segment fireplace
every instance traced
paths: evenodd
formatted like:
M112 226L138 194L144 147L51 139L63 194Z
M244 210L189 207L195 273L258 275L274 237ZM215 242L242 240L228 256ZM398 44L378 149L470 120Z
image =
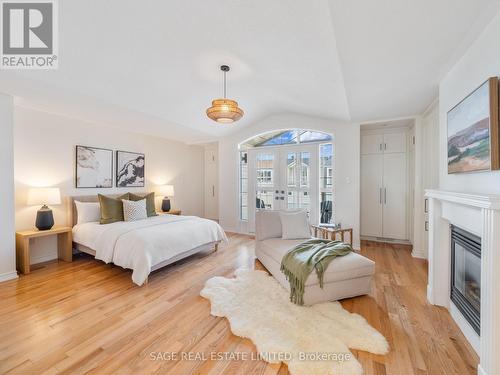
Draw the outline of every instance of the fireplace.
M480 306L481 302L480 298L481 290L481 238L455 226L451 225L451 300L477 333L480 334Z

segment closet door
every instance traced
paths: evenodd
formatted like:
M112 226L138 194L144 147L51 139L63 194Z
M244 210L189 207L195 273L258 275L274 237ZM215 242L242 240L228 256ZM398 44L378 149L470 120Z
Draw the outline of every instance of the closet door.
M362 155L361 158L361 208L361 232L363 236L369 236L378 237L382 236L382 225L383 221L382 208L383 164L383 154L373 154L371 155Z
M388 153L383 155L384 185L383 194L383 236L387 238L407 240L406 227L406 194L407 190L406 183L406 153Z
M361 155L374 154L378 154L383 152L383 134L361 134Z
M406 148L407 139L406 132L400 132L396 133L389 133L383 135L383 149L384 153L402 153L406 152Z

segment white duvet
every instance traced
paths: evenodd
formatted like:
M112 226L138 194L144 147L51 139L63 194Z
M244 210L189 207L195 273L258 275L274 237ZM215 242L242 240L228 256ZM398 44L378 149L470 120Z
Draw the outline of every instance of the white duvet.
M111 262L122 267L132 269L132 281L138 285L142 285L154 266L199 246L213 242L222 241L227 241L227 237L219 224L214 221L193 216L160 215L142 220L130 222L119 222L103 225L95 222L76 225L73 229L73 241L96 251L95 258L107 263Z

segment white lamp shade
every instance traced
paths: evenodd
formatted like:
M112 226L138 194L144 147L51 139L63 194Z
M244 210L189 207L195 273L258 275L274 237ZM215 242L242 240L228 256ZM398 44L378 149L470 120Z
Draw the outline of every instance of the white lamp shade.
M28 193L28 197L27 204L30 205L56 205L61 204L61 197L59 188L31 188Z
M160 187L159 185L158 191L159 195L161 195L167 197L173 197L174 195L174 186L172 185L161 185Z

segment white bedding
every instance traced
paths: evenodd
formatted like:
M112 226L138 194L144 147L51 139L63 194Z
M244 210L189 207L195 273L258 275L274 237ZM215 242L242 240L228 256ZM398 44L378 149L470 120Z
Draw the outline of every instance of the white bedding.
M95 222L80 224L73 227L73 241L97 251L95 258L107 263L111 262L122 267L132 269L132 281L141 286L147 278L153 266L199 246L213 242L228 241L225 233L219 224L214 221L193 216L160 215L142 220L129 222L119 222L103 225Z

